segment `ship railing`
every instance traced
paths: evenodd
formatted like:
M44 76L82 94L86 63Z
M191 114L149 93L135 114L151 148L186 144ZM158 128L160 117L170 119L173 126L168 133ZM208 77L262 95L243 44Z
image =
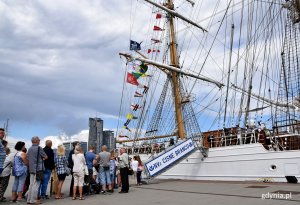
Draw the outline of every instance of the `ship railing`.
M142 146L138 147L130 148L125 148L127 153L131 155L134 154L147 154L160 153L166 150L165 146L154 147L150 146Z
M176 145L170 145L170 143L167 147L166 143L159 143L161 144L157 144L157 146L146 145L142 145L133 147L129 147L125 148L126 152L131 155L145 154L156 155L156 156L164 153L169 150ZM195 139L192 141L196 142L198 147L202 146L203 143L202 138L197 135L197 136L192 138Z
M215 147L221 147L238 145L247 144L258 143L259 140L258 139L255 133L250 133L246 134L241 134L233 135L235 134L222 136L221 137L217 137L213 139L210 139L209 142L210 148Z
M153 155L156 154L156 156L164 153L168 151L174 147L176 145L172 145L166 146L166 144L164 143L162 143L157 146L152 146L148 145L144 146L144 145L133 147L135 148L129 147L125 148L126 152L131 155L134 154L149 154ZM199 141L194 140L196 141L198 146L200 145L197 143L203 143Z
M269 145L270 150L284 151L287 150L299 150L300 148L300 134L292 133L288 133L286 134L276 135L272 137L268 137L270 138L271 145Z
M208 144L207 142L205 148L222 147L233 146L251 144L257 144L259 143L263 145L266 150L273 151L296 150L300 150L300 134L288 133L283 133L276 135L273 133L267 134L269 135L264 138L261 137L260 133L254 132L249 132L251 133L233 134L227 135L208 140ZM145 154L148 155L156 155L156 156L165 152L172 148L172 146L167 146L163 143L156 147L148 145L144 145L132 148L130 147L126 148L128 154L133 155ZM203 143L199 141L201 144Z
M223 147L241 145L258 143L263 144L264 147L268 150L282 151L287 150L299 150L300 148L300 134L296 134L292 133L290 134L276 135L275 136L270 134L267 136L262 137L259 133L252 132L252 133L239 134L235 135L232 134L219 137L211 138L207 141L209 142L208 148L219 147Z

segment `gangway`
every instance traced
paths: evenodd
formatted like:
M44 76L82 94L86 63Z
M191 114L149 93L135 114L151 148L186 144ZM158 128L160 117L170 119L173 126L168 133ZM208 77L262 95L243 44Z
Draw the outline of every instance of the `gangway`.
M188 138L164 151L164 152L155 157L154 157L147 162L145 164L145 168L147 173L148 181L156 177L170 169L174 166L179 163L183 160L185 159L197 150L198 150L202 153L203 157L207 157L207 154L204 147L202 145L198 145L194 140L193 142L193 138Z

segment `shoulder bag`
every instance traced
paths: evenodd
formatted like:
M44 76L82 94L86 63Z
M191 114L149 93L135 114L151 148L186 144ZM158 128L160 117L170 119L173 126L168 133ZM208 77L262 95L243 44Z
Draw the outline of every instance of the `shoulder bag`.
M83 160L82 161L84 165L83 166L84 171L84 175L88 176L89 174L88 168L84 157L83 155Z
M134 173L133 169L131 168L130 163L129 156L128 158L128 175L133 175Z
M38 147L37 161L36 170L36 180L39 181L43 181L44 179L44 171L43 170L39 170L38 172L37 168L38 170L38 164L40 156L39 155L40 151L40 147ZM42 166L43 168L43 164L42 162Z
M14 156L14 159L12 165L12 176L16 176L15 169L15 158L17 154L17 152ZM4 167L4 169L5 169L5 168Z
M66 175L69 176L71 174L71 170L68 166L67 160L65 156L64 159L64 166Z

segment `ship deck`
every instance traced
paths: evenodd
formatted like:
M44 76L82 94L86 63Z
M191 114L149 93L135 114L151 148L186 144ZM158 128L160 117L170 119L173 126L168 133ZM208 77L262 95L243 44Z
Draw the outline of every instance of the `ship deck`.
M141 204L146 205L158 204L171 205L182 204L197 205L201 204L222 205L242 204L245 205L275 205L295 205L300 203L300 184L276 183L248 182L234 182L212 181L200 181L178 180L153 180L150 184L139 186L131 185L129 194L118 194L116 189L112 195L97 195L87 196L85 201L73 201L70 197L60 200L55 200L53 196L52 199L44 200L42 204L70 205L79 204L81 203L95 205L103 204L110 205L120 204L121 201L123 205ZM62 191L67 195L69 190L70 177L68 177ZM10 198L11 185L13 181L12 179L6 193L6 197ZM282 194L273 199L267 199L266 197L277 193ZM21 204L26 204L25 202Z

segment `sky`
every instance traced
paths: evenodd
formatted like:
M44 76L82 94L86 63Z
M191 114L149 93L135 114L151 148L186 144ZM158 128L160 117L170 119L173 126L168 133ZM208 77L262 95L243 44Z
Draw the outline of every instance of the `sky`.
M103 0L66 0L62 1L54 0L27 1L19 0L2 0L0 4L0 86L1 93L0 108L0 128L9 119L8 135L14 138L28 140L33 136L47 137L64 133L69 136L75 135L88 128L88 117L101 117L104 121L104 128L109 129L116 128L122 88L123 79L122 64L119 57L118 52L127 50L129 42L129 34L130 8L128 4L122 3L118 0L110 0L109 4Z
M43 139L57 138L61 135L73 138L82 138L87 135L89 117L101 117L104 121L104 128L116 130L118 122L124 76L125 59L120 59L119 52L128 52L130 39L140 42L148 38L142 45L146 47L152 36L148 33L155 20L155 9L151 12L152 6L142 1L130 0L65 0L61 1L55 0L1 0L0 5L0 90L1 94L0 105L0 128L9 119L8 135L12 141L20 140L29 141L32 136L39 136ZM207 51L209 45L213 42L226 8L226 2L222 0L216 16L212 18L203 18L211 16L215 5L207 1L203 1L193 8L192 19L204 19L198 23L209 30L208 38L204 38L202 30L192 29L190 33L185 33L186 24L182 24L182 30L178 33L183 37L184 46L190 53L198 51L199 38L202 42ZM227 60L224 56L224 44L228 48L228 42L221 37L226 34L221 31L213 48L213 60L210 55L202 73L211 78L224 81L225 77L220 74L220 66L227 64ZM183 52L181 57L188 69L200 68L206 57L205 53L199 52L199 59L195 63L193 57ZM189 3L183 0L178 0L178 9L183 15L188 16L191 7ZM205 90L200 86L193 90L193 94L204 95L212 89ZM239 23L238 13L230 10L237 16L224 20L229 25L233 21ZM195 44L187 43L190 38L198 39ZM239 39L235 37L234 45L238 45ZM210 116L200 117L205 120ZM240 1L236 3L240 7ZM123 113L123 119L127 113ZM204 126L202 121L200 126Z

